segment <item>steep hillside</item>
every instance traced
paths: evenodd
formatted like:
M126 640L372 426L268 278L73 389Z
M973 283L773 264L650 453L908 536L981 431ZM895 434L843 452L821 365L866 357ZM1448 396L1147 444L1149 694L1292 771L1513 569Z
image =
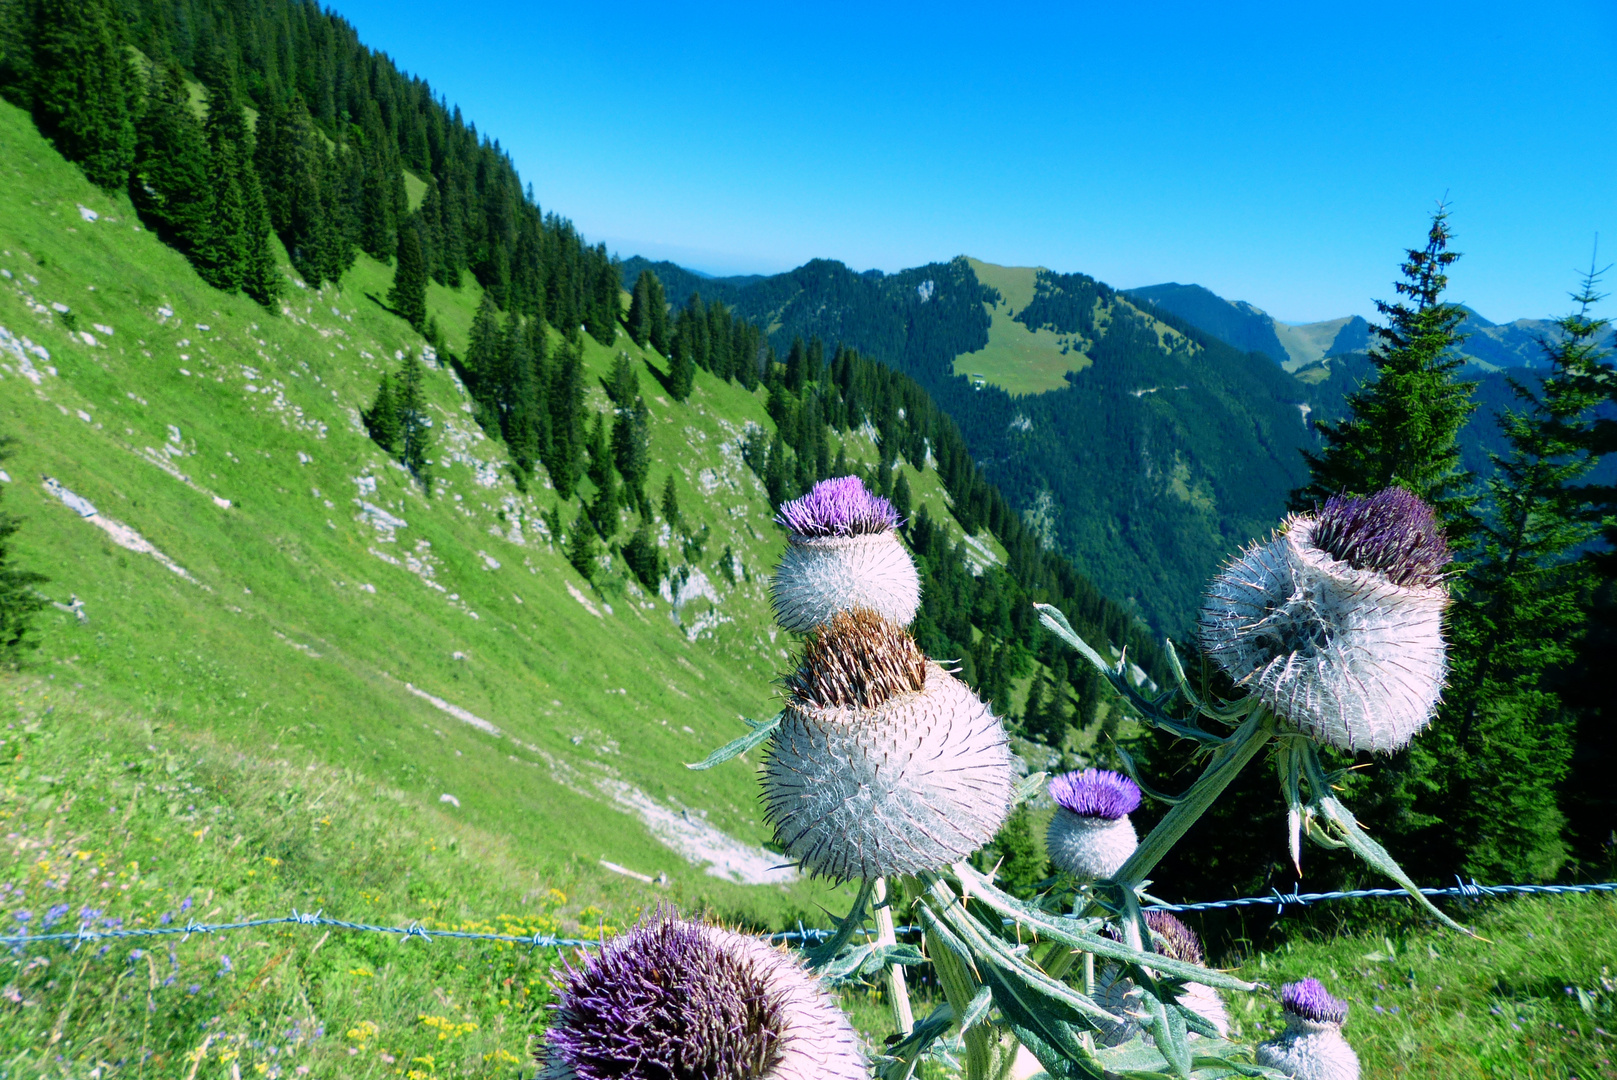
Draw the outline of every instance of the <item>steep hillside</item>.
M1000 267L961 258L891 274L857 273L826 259L741 287L713 283L704 293L765 328L780 353L799 337L849 345L915 378L960 426L973 457L1046 543L1064 552L1107 594L1125 602L1158 633L1187 634L1203 583L1229 551L1273 525L1303 473L1300 449L1310 439L1304 421L1312 391L1260 354L1242 353L1166 312L1142 309L1108 286L1085 276Z
M546 520L557 500L542 484L519 493L450 370L431 370L427 385L437 444L430 497L370 442L357 419L383 371L421 340L379 304L389 272L363 256L338 289L290 288L281 315L205 287L182 258L141 228L127 202L92 187L42 140L21 110L0 105L0 361L0 407L5 433L18 437L6 503L26 518L17 558L51 576L40 660L52 677L82 685L91 703L359 772L511 841L548 874L603 877L602 858L669 886L632 885L636 893L771 917L809 905L764 841L747 769L692 773L682 767L741 730L738 716L773 712L770 680L786 654L769 621L763 578L780 547L762 486L739 458L745 426L770 424L758 397L703 375L687 405L672 405L645 376L655 485L673 470L694 541L662 538L683 583L666 597L648 594L613 563L591 588L567 563ZM479 291L469 282L458 291L433 287L431 303L452 347L462 344ZM606 407L598 382L619 350L656 366L624 337L611 350L584 338L591 410ZM916 476L917 494L946 519L941 493ZM853 459L874 457L869 444L847 448Z

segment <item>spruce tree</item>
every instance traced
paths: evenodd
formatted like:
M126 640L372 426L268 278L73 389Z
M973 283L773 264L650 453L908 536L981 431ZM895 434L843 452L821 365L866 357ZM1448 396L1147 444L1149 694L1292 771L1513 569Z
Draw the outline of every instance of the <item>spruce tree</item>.
M673 354L670 364L668 387L669 394L675 401L682 402L688 399L694 385L695 367L690 340L686 335L681 334L676 336L672 346Z
M1558 334L1545 345L1551 370L1537 389L1511 379L1518 407L1498 417L1510 453L1492 455L1494 470L1478 532L1480 553L1467 574L1451 619L1454 665L1444 700L1453 752L1443 755L1450 771L1447 827L1459 829L1465 852L1462 872L1486 879L1553 878L1566 859L1565 818L1557 795L1569 770L1573 720L1555 693L1553 675L1572 662L1585 620L1590 564L1574 555L1595 536L1598 526L1584 481L1596 462L1586 447L1601 397L1597 382L1608 371L1599 342L1607 324L1590 316L1596 281L1591 272L1574 298L1578 310L1556 322Z
M12 538L22 525L21 519L5 511L0 511L0 666L15 667L24 651L38 644L30 637L35 615L46 606L46 599L36 588L48 580L43 574L16 568L12 560ZM10 448L16 441L10 437L0 438L0 463L10 457Z
M597 567L595 562L598 552L595 528L590 521L586 510L581 509L570 528L566 546L566 553L568 561L585 580L593 582Z
M394 278L388 294L388 301L394 310L419 332L425 329L427 316L426 303L427 275L416 221L412 219L402 224L398 229L397 252Z
M549 399L551 426L551 446L549 458L544 462L559 496L564 500L570 499L582 474L585 442L584 385L582 360L578 346L568 345L552 366Z
M662 284L656 274L648 269L645 273L649 275L648 288L648 297L649 319L648 336L651 345L659 355L668 356L669 344L669 326L667 312L668 303Z
M144 106L137 125L134 162L129 187L131 198L148 227L166 242L189 256L200 239L210 216L208 181L209 157L202 129L190 107L189 95L180 70L171 64L154 64L147 81Z
M1461 467L1458 434L1475 407L1471 399L1473 384L1455 378L1462 361L1453 348L1463 339L1457 328L1466 316L1463 307L1443 301L1448 268L1460 255L1447 249L1452 237L1445 207L1434 212L1424 249L1409 249L1402 267L1404 279L1394 285L1402 300L1375 303L1388 324L1374 329L1378 340L1370 356L1377 373L1367 385L1348 397L1349 416L1339 423L1319 425L1326 446L1320 453L1304 452L1312 474L1310 483L1292 494L1293 509L1304 510L1338 493L1365 495L1390 486L1405 487L1435 507L1452 543L1462 544L1472 528L1472 477Z
M362 419L371 438L391 457L397 457L400 449L400 425L399 406L394 392L392 376L384 371L373 404L362 414Z
M236 146L222 138L210 145L208 178L209 218L191 258L202 278L215 288L228 292L238 291L244 282L247 266L247 210L241 187L242 165Z
M242 174L245 256L242 285L243 291L267 310L273 312L283 286L283 280L275 254L272 229L267 205L258 175L250 162L244 161Z
M616 410L611 435L612 452L614 463L625 484L625 502L638 508L643 516L649 516L650 506L644 488L650 462L649 451L649 410L642 398L636 393L631 403Z
M890 499L901 520L907 522L910 516L912 497L910 487L905 474L900 472L894 482Z
M465 363L470 393L477 406L479 422L491 432L498 427L498 395L497 381L503 338L498 309L491 294L485 292L481 299L469 332Z
M616 532L617 516L620 500L612 458L612 448L603 414L596 413L589 432L587 444L588 459L587 474L596 488L596 494L590 505L590 516L603 538L610 539Z
M66 158L77 163L92 182L109 190L123 189L129 177L135 150L134 100L137 82L124 46L118 14L103 0L29 0L31 54L28 75L28 98L36 124Z
M664 520L673 532L681 531L683 525L674 476L671 472L666 479L663 488L660 501L660 510Z
M650 290L651 271L642 270L636 281L632 293L631 302L626 321L627 330L631 338L637 345L644 347L650 339L652 314L650 308L651 299Z
M655 591L662 577L666 572L666 563L656 542L651 533L647 519L643 517L629 540L621 549L624 560L636 577L647 589Z
M432 448L431 420L428 416L424 388L425 368L416 352L409 352L406 357L397 380L396 398L398 405L398 459L430 494L432 483L429 469L431 464L427 457Z

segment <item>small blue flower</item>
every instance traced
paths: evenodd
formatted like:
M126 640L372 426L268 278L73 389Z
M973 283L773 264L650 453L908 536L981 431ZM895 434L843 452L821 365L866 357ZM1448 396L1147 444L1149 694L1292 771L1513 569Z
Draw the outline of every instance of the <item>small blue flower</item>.
M33 917L31 912L26 909L19 909L13 913L13 917L17 922L25 924Z

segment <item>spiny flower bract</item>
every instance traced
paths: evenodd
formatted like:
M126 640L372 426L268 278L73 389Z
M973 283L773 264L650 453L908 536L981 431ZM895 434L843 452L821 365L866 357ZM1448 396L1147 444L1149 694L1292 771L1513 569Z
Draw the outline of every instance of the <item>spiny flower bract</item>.
M565 979L552 1023L537 1053L545 1080L805 1080L820 1077L854 1080L865 1076L865 1063L850 1025L797 960L761 940L659 911L633 930L606 944Z
M1140 805L1141 795L1139 787L1130 777L1113 771L1092 768L1058 775L1049 782L1048 789L1053 800L1060 806L1081 817L1092 817L1115 820L1132 813Z
M769 742L763 780L766 815L785 854L815 875L841 880L934 871L979 848L994 836L1009 814L1014 775L1007 736L1000 720L965 684L925 657L902 628L870 611L839 613L807 643L798 669L786 679L788 695L780 726Z
M1350 751L1393 752L1406 744L1433 716L1448 667L1441 623L1448 601L1440 573L1448 558L1446 544L1429 507L1408 492L1389 491L1364 499L1331 499L1318 515L1291 516L1269 541L1249 547L1212 581L1199 618L1205 652L1234 680L1298 730L1317 741Z

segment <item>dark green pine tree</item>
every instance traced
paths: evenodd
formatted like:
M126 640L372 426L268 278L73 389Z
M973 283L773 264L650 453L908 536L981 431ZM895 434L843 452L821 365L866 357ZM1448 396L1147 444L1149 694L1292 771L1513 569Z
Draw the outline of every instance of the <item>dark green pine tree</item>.
M650 341L652 321L651 302L651 287L650 283L654 276L649 269L643 269L638 277L632 292L631 301L626 321L626 327L630 337L636 344L643 347Z
M622 547L622 554L625 562L636 577L647 589L655 591L666 571L666 562L651 532L648 520L644 516L630 539Z
M30 637L35 615L46 606L46 599L37 589L49 579L39 573L18 569L12 559L12 538L22 525L21 518L0 510L0 666L15 667L25 650L38 644ZM16 441L10 437L0 438L0 463L10 457L10 448Z
M237 292L244 282L247 264L247 214L241 186L242 164L236 145L220 138L210 145L208 177L209 217L192 255L192 260L202 278L214 287L227 292Z
M637 508L643 517L650 517L651 509L645 486L650 463L649 446L649 410L643 399L636 392L628 406L617 408L611 434L612 452L615 465L624 482L624 502Z
M547 395L548 391L547 332L541 316L527 319L521 330L522 341L512 345L513 355L507 364L512 378L506 438L516 463L525 475L531 475L548 452L551 435Z
M491 433L498 429L498 379L503 341L499 312L491 294L484 292L470 328L465 361L470 393L477 406L479 422Z
M28 0L28 39L32 46L26 78L27 95L36 124L66 158L77 163L92 182L109 190L121 190L128 181L135 150L135 104L138 82L125 48L119 15L105 0Z
M566 545L566 556L573 568L587 581L592 581L598 569L596 559L599 550L595 528L589 519L587 510L581 509L570 528Z
M622 312L621 295L621 269L617 259L607 259L605 247L601 245L598 249L599 262L595 271L594 279L590 284L592 301L586 320L590 334L602 345L611 346L615 340Z
M910 516L912 501L912 495L906 475L900 472L894 482L890 499L901 520L907 522Z
M1500 414L1499 423L1510 449L1508 455L1493 455L1495 470L1487 485L1488 497L1478 533L1480 553L1468 571L1451 617L1454 663L1445 698L1446 732L1455 752L1442 755L1451 772L1445 827L1460 829L1466 854L1462 872L1486 880L1552 879L1567 859L1566 821L1557 795L1569 770L1574 721L1554 690L1554 674L1572 663L1585 620L1590 565L1575 554L1597 535L1598 523L1585 482L1597 459L1586 450L1601 395L1598 381L1610 374L1600 342L1608 324L1589 315L1598 298L1592 272L1574 298L1578 310L1557 321L1557 335L1545 342L1550 371L1538 388L1511 381L1519 408Z
M787 450L778 428L772 442L769 447L764 472L764 483L772 506L777 508L793 494L787 489L792 482L793 472L791 463L787 459Z
M190 107L190 98L179 69L171 64L153 65L147 83L143 110L136 126L135 158L129 186L131 198L145 223L163 240L189 256L206 228L210 212L207 148L201 125Z
M396 393L399 423L398 459L430 494L432 483L428 455L432 449L432 422L428 416L424 388L425 368L417 354L412 352L407 355L397 379Z
M544 463L559 496L565 501L571 498L583 473L585 438L584 381L581 352L578 346L569 343L551 366L549 409L551 421L551 443L550 456Z
M1377 344L1370 355L1377 372L1370 382L1348 398L1349 415L1340 423L1319 425L1326 446L1320 453L1304 452L1311 471L1310 483L1292 494L1293 509L1306 510L1337 493L1368 494L1390 486L1404 487L1434 506L1453 544L1462 545L1472 529L1473 479L1461 466L1458 435L1476 406L1471 399L1474 384L1455 378L1462 361L1453 348L1465 337L1456 329L1466 316L1463 307L1443 301L1448 268L1460 255L1447 249L1451 238L1446 209L1440 207L1433 215L1425 248L1408 250L1402 269L1405 278L1394 285L1401 300L1375 303L1388 325L1376 328Z
M694 386L695 373L696 367L693 355L693 348L689 338L685 335L677 335L671 346L673 354L670 363L668 390L671 397L676 401L682 402L688 399Z
M372 405L361 415L370 438L392 457L399 457L401 429L398 402L394 391L392 375L384 372Z
M243 291L267 310L273 312L283 286L283 279L276 256L268 208L259 178L250 161L243 160L242 189L245 231L245 259L242 284Z
M622 500L618 489L612 457L612 449L604 415L596 412L589 433L587 443L588 460L587 473L597 491L590 505L590 517L603 538L610 540L617 530L617 512Z
M639 384L636 364L626 352L620 351L614 362L606 383L606 388L609 398L615 407L620 409L631 407L639 395Z
M425 331L427 318L426 297L427 275L417 223L412 219L399 226L394 278L388 294L388 301L393 310L419 332Z
M669 342L670 330L667 312L668 305L666 295L660 280L655 273L648 270L648 299L649 319L648 336L651 346L661 355L665 357L669 356Z
M681 531L683 525L674 475L670 473L665 481L660 500L660 511L664 520L673 532Z
M395 232L403 231L395 227L394 179L384 147L379 112L374 120L375 128L367 127L365 146L358 156L363 170L361 201L359 211L360 247L375 259L385 262L394 256L398 243ZM368 109L374 111L378 108L372 100Z

